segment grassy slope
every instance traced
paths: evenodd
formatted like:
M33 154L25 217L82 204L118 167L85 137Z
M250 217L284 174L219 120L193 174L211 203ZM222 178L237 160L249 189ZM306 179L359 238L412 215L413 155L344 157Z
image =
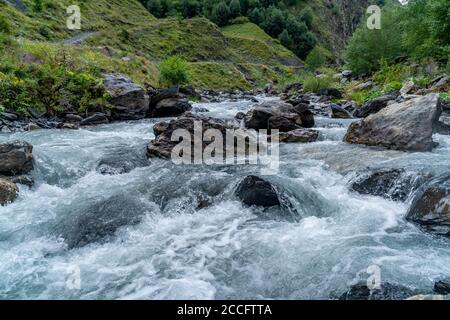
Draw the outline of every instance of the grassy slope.
M295 56L253 24L247 24L228 27L223 32L214 24L203 18L185 20L171 19L158 20L146 11L137 0L115 0L77 1L69 0L47 1L47 5L41 13L34 13L30 10L23 14L0 0L1 12L11 24L14 36L35 41L27 44L39 46L36 41L51 41L53 46L62 46L62 41L80 32L95 31L96 33L85 41L82 49L70 49L72 54L89 55L94 63L96 59L103 60L101 64L105 70L128 73L135 81L157 85L158 72L156 66L165 57L175 54L181 54L189 61L191 69L191 83L199 87L217 89L249 88L263 85L269 81L283 76L301 63ZM72 4L79 4L82 15L82 30L77 32L66 29L66 7ZM115 53L113 57L100 57L98 46L108 46ZM23 0L24 4L30 9L33 0ZM129 62L121 60L125 56L132 58Z

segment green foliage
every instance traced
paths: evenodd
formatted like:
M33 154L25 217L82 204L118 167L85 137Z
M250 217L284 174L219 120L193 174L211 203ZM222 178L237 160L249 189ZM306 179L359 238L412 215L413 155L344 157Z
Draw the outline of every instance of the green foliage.
M243 24L249 23L250 22L248 18L244 16L240 16L235 18L229 21L230 25Z
M306 58L305 62L309 69L313 71L325 65L326 62L330 54L327 50L320 46L316 46L308 55Z
M384 7L382 11L381 18L382 27L379 29L370 30L367 26L363 18L363 22L350 39L345 54L345 59L350 69L358 75L369 73L379 69L381 61L391 62L404 52L401 43L401 34L398 26L399 14L397 6L393 7Z
M6 34L10 34L12 29L10 24L4 15L0 15L0 33Z
M182 0L181 4L182 10L182 14L184 18L191 18L196 16L200 14L201 10L201 4L196 0Z
M230 10L228 6L225 2L221 1L217 6L215 6L212 12L212 20L219 26L225 26L228 22L231 16Z
M38 13L39 13L43 11L44 5L43 0L33 0L32 7L32 11Z
M331 72L327 72L327 73L317 76L314 74L307 75L304 80L303 87L306 92L311 92L316 93L322 89L334 87L336 86L336 81L333 77L332 73Z
M450 92L445 92L447 93L441 93L440 96L441 101L447 104L448 103L450 103Z
M400 82L409 76L410 72L409 67L401 64L394 64L390 65L384 58L380 62L379 72L378 70L374 75L373 78L374 81L379 83Z
M159 66L160 76L160 83L166 85L179 85L187 83L189 79L187 62L180 56L173 56L161 62Z
M229 7L230 11L230 18L235 18L241 15L241 8L240 1L238 0L231 0Z

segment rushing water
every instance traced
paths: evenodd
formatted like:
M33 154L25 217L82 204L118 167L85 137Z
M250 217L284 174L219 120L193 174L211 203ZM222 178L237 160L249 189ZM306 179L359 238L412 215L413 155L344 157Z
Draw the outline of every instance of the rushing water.
M409 203L395 202L373 196L364 196L349 190L349 181L357 172L366 172L368 167L402 167L412 171L446 171L450 166L450 137L435 135L440 145L433 153L406 153L349 145L341 142L350 121L320 118L316 120L321 139L316 143L282 145L280 174L266 178L287 192L299 216L298 222L264 219L257 215L259 209L245 207L232 196L237 185L247 174L258 174L258 168L251 166L177 166L165 160L145 160L146 145L153 137L152 126L156 121L152 119L126 123L117 123L79 130L42 130L0 136L0 140L24 139L34 145L36 185L31 189L20 185L20 196L13 204L0 208L0 298L5 299L229 299L324 299L335 298L353 284L368 277L367 268L377 264L381 269L382 281L405 285L423 292L430 292L434 280L450 275L450 241L423 233L415 226L404 220ZM73 226L104 218L97 212L114 211L126 222L113 235L85 246L68 246L68 241L78 235ZM253 103L242 101L230 103L202 104L213 117L231 118L239 111L247 111ZM101 175L97 166L105 159L112 158L124 162L135 170L115 175ZM71 280L79 269L81 277L80 289L73 288ZM206 201L211 204L199 210L199 204Z

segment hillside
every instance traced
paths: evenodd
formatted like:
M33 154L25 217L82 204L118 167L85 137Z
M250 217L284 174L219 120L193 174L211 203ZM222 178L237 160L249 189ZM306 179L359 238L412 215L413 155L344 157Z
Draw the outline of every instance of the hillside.
M0 2L2 10L1 16L10 26L12 36L24 40L28 47L40 48L44 47L63 48L66 40L81 34L81 38L82 47L69 49L72 54L90 55L93 60L109 60L101 66L110 71L118 71L128 74L137 82L158 86L158 71L156 66L162 59L175 54L182 55L189 63L192 84L198 87L213 89L233 89L240 88L249 89L256 86L263 86L270 80L283 77L302 65L300 60L256 26L250 23L236 26L234 32L224 32L214 24L205 18L198 18L182 20L176 18L156 19L136 0L117 1L79 1L82 17L82 30L72 32L66 28L65 8L74 1L64 0L44 2L44 7L37 13L31 0L20 1ZM22 6L14 6L10 3L21 3ZM38 50L33 50L33 54L39 55ZM125 69L129 63L129 72Z

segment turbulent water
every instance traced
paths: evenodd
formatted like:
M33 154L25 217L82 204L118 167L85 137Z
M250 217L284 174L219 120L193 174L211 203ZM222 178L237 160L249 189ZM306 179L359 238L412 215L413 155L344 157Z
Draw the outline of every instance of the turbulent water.
M0 299L243 299L324 299L335 298L347 290L349 286L368 277L367 268L373 264L381 267L381 281L404 285L428 293L436 279L450 276L449 240L425 234L404 219L410 202L396 202L373 196L364 196L349 190L350 181L356 174L367 172L367 167L400 167L415 172L422 170L441 172L450 168L450 136L434 136L441 145L431 153L406 153L349 145L341 142L350 121L321 118L316 121L321 136L317 143L281 145L280 174L266 178L286 191L298 214L298 222L261 218L257 209L244 207L233 195L237 185L246 175L260 173L256 166L177 166L165 160L145 160L146 145L154 136L152 130L155 120L119 123L78 130L42 130L0 136L0 141L22 139L34 144L36 185L31 189L20 185L20 196L13 204L0 208ZM247 111L252 102L242 101L199 105L210 110L209 115L222 118L232 118L239 111ZM120 218L122 227L115 231L96 228L111 212ZM93 243L76 237L84 226L93 234L99 233L105 237ZM110 162L125 164L125 170L108 170ZM80 286L73 285L73 278L80 271Z

